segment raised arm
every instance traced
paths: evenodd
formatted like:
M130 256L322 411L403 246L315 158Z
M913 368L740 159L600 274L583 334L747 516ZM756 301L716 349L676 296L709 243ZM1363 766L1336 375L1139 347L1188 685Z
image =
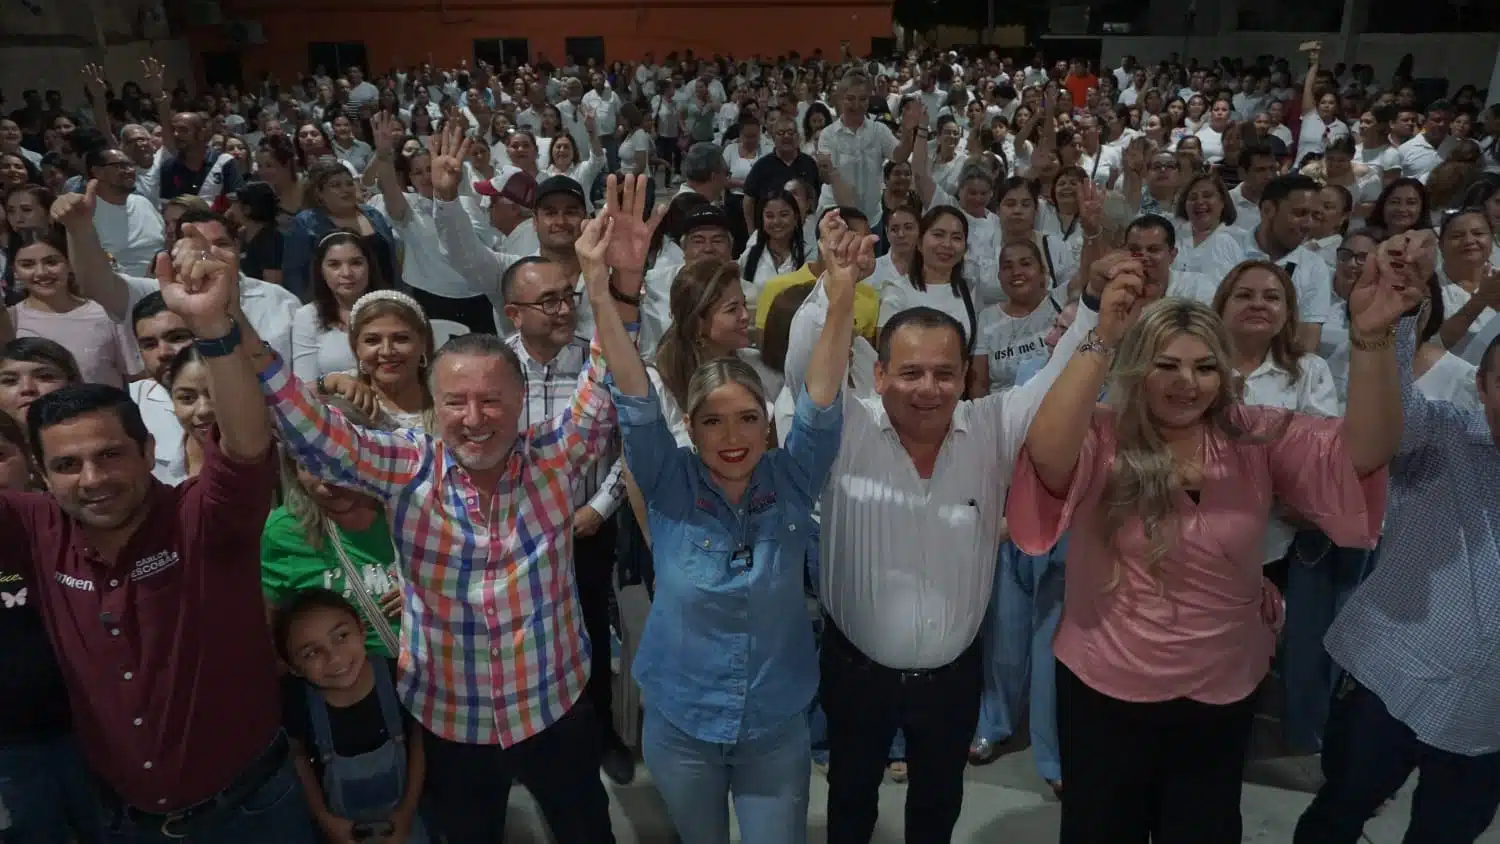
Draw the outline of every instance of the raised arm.
M98 237L93 221L96 202L97 180L89 180L83 193L65 193L54 201L50 212L53 222L64 227L69 241L69 258L80 295L98 302L113 319L122 321L128 318L131 301L130 285L114 268Z
M238 310L239 292L238 263L232 240L218 237L206 229L219 227L217 223L187 225L170 258L164 254L157 255L156 274L166 306L180 317L197 338L207 369L212 393L220 407L246 409L250 412L223 413L218 419L220 450L233 461L247 463L263 460L272 443L270 422L267 414L254 410L261 400L251 350L244 344L243 330L232 314Z
M1436 243L1430 229L1394 237L1381 244L1376 261L1367 262L1349 295L1351 357L1349 367L1348 404L1343 423L1343 438L1358 475L1368 475L1387 465L1401 444L1403 423L1401 375L1395 349L1396 324L1403 313L1419 307L1435 265Z
M829 408L837 399L845 383L853 337L855 290L860 279L868 275L874 265L874 248L878 238L872 235L861 236L851 231L838 215L827 215L820 225L820 253L827 267L823 277L823 286L828 302L826 317L811 354L805 376L805 393L818 408Z
M179 153L172 125L174 115L171 99L165 89L164 73L165 69L161 62L154 57L148 57L142 61L142 84L157 109L157 119L162 127L161 137L162 151L167 158L174 157Z
M480 291L489 298L497 311L504 307L502 277L510 263L480 241L472 219L459 201L459 192L463 171L463 162L473 141L466 137L461 121L450 121L442 133L433 137L431 164L434 197L437 201L434 217L436 233L447 262L455 271L468 280L472 289Z
M85 65L82 71L86 92L88 93L93 116L97 129L113 142L119 142L112 130L112 122L109 115L107 91L108 87L104 70L100 65L90 63Z
M1101 272L1109 280L1100 302L1099 327L1090 332L1086 341L1070 357L1050 388L1043 382L1044 396L1034 418L1026 429L1025 445L1042 483L1052 495L1061 498L1067 495L1078 459L1094 415L1093 411L1109 373L1115 351L1144 306L1144 272L1136 260L1118 253L1109 259ZM1010 401L1017 402L1023 390L1032 389L1047 373L1041 374L1010 395ZM1060 342L1049 368L1064 351Z
M400 151L395 147L399 141L400 125L392 115L381 111L371 118L375 155L375 159L366 172L367 176L372 174L379 187L388 218L398 226L405 224L410 218L410 208L394 166L395 156Z
M1321 46L1321 42L1310 42L1302 46L1308 57L1309 66L1302 89L1301 108L1301 115L1316 110L1318 99L1315 92L1316 80L1319 70Z

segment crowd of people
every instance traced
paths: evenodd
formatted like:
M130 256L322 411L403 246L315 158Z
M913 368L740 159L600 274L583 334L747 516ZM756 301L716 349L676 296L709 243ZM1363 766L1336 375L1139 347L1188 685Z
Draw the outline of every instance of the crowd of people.
M802 844L815 768L828 778L827 840L870 843L883 780L906 782L905 841L951 842L969 766L990 764L1027 728L1037 771L1062 801L1061 842L1238 843L1242 777L1257 716L1273 699L1286 752L1321 755L1322 785L1296 828L1295 844L1349 844L1415 770L1420 777L1406 841L1463 844L1485 832L1500 806L1500 542L1493 484L1500 476L1500 111L1470 86L1420 102L1406 63L1386 85L1365 66L1325 68L1314 43L1293 59L1090 63L929 52L886 58L644 56L640 62L347 70L192 94L152 58L130 82L84 66L85 108L32 91L0 123L0 539L0 842L493 842L503 840L511 785L527 788L559 844L614 842L604 777L629 785L641 759L684 844L726 844L733 816L749 844ZM614 674L618 659L639 691L641 736L621 737ZM621 608L628 589L650 598L643 626Z

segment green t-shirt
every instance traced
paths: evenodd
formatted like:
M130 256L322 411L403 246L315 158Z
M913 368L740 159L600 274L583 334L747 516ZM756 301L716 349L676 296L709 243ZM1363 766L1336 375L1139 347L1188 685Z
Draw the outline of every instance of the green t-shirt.
M342 594L358 607L354 600L337 553L326 539L318 550L310 547L298 519L284 507L278 507L270 515L265 525L261 543L262 585L268 600L274 605L296 591L309 588L325 588ZM400 583L393 577L394 548L386 518L382 514L368 529L356 532L339 529L344 548L352 563L361 570L366 589L377 601ZM371 655L392 657L374 631L367 623L367 649ZM391 627L399 629L399 621L392 618Z

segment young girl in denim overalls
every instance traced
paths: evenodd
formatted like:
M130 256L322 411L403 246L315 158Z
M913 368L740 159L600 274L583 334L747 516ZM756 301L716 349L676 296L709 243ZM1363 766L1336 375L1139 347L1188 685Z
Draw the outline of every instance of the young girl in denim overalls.
M279 606L275 619L276 645L296 677L290 678L284 698L285 717L305 795L326 838L335 844L366 841L376 844L426 844L428 839L417 814L424 770L421 729L403 710L395 694L393 661L367 658L363 622L353 606L339 594L321 588L296 591ZM380 712L381 731L358 728L373 725L372 706Z

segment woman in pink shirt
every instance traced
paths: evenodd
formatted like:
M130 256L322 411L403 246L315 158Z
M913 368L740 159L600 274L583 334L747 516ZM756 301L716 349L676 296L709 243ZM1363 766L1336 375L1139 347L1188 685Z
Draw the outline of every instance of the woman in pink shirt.
M1386 465L1399 444L1402 416L1393 339L1396 319L1420 303L1424 285L1412 283L1414 250L1431 266L1431 238L1390 240L1350 296L1352 357L1348 417L1340 421L1240 403L1225 326L1211 309L1197 302L1168 297L1142 310L1143 269L1129 256L1111 257L1099 326L1083 343L1042 403L1016 468L1006 511L1013 540L1027 553L1042 553L1072 526L1066 566L1064 608L1055 643L1061 763L1067 779L1060 844L1237 844L1241 839L1241 777L1254 711L1254 692L1268 670L1282 613L1280 595L1262 578L1262 550L1273 499L1281 499L1343 546L1374 546L1385 508ZM1107 377L1111 381L1108 406L1095 407Z

